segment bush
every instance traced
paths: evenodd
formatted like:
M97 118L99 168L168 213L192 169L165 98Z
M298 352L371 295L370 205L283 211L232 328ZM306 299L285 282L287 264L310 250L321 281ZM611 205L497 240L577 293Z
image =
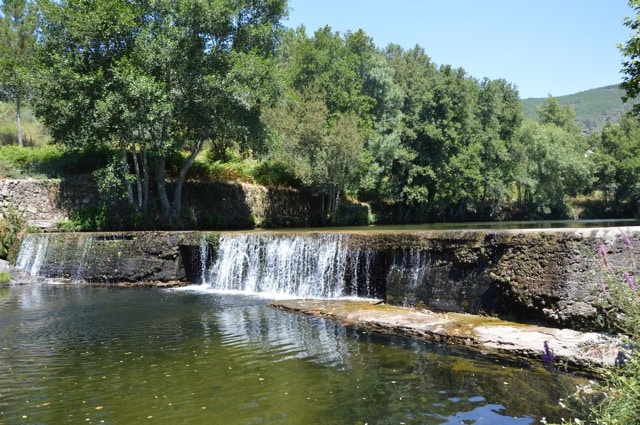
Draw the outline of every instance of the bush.
M289 165L282 161L276 160L270 160L262 163L254 169L254 176L257 183L267 186L296 187L300 187L301 183Z
M107 209L104 204L97 204L73 210L70 215L70 221L66 223L62 223L66 228L66 230L79 231L99 231L106 230L108 221Z
M11 252L16 246L20 238L21 232L22 234L26 227L26 222L19 212L12 208L6 208L1 211L0 228L0 258L7 260Z
M0 172L5 177L13 178L34 177L63 177L74 175L88 174L99 168L104 167L113 156L112 150L105 148L91 148L73 151L62 149L53 145L48 145L38 148L20 148L16 146L0 146Z
M11 282L11 275L7 272L0 272L0 284L6 284Z

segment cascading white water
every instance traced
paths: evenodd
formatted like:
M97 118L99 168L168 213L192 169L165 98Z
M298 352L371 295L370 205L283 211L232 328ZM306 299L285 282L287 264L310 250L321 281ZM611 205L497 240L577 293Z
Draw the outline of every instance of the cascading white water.
M401 288L402 296L396 301L408 306L415 305L415 295L417 288L424 286L424 282L426 281L432 270L432 262L430 254L424 250L412 249L397 253L389 270L387 280L396 283L393 287Z
M46 257L49 243L49 238L41 235L33 234L27 234L23 240L21 246L17 261L16 262L16 267L32 275L37 276Z
M49 234L27 234L23 240L16 263L16 267L34 276L50 278L60 278L65 277L74 282L79 282L83 281L84 272L91 262L95 260L91 252L93 240L92 236L72 237L67 238L64 234L53 235Z
M350 256L347 235L323 234L299 236L295 235L272 235L246 234L221 237L216 260L205 275L204 281L216 290L234 290L252 293L262 293L301 297L315 297L332 298L348 295L345 277L347 273L356 274L357 265Z

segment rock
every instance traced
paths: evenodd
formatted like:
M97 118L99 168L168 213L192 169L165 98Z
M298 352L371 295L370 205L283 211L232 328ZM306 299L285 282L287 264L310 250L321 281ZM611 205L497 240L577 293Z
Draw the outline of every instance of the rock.
M556 363L577 371L590 371L602 366L614 365L619 355L620 340L600 333L586 332L529 325L501 320L494 318L455 313L438 313L426 310L418 311L414 309L394 306L380 305L374 302L339 300L283 300L269 303L270 306L280 310L322 317L348 326L353 325L379 332L398 334L421 339L445 342L504 357L524 359L542 364L545 342L553 353Z

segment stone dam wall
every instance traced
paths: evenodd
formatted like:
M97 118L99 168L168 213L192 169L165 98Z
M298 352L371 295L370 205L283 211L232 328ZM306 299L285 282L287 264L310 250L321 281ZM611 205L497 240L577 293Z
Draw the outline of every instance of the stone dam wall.
M391 304L446 311L495 315L521 321L582 329L593 329L598 310L601 252L606 256L606 265L616 270L629 269L640 259L640 227L619 228L476 231L345 232L340 239L346 254L344 280L347 294L375 296ZM23 270L45 277L97 283L146 282L200 282L204 272L215 262L221 234L228 238L240 237L244 233L168 232L129 232L125 233L60 233L26 235L17 264ZM299 244L307 238L317 237L321 232L294 233L256 232L264 238L300 238ZM362 291L366 281L367 292Z

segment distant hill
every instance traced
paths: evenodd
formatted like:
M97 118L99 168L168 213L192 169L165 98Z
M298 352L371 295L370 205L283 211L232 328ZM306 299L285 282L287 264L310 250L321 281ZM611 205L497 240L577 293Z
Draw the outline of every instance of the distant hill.
M555 97L562 105L573 105L576 112L577 120L578 124L582 127L585 133L589 133L601 130L606 122L618 122L623 114L631 109L633 103L623 103L621 99L625 92L617 85L612 85L568 95ZM526 118L536 120L538 119L536 108L545 102L548 98L530 98L522 100L524 112Z

